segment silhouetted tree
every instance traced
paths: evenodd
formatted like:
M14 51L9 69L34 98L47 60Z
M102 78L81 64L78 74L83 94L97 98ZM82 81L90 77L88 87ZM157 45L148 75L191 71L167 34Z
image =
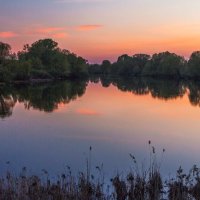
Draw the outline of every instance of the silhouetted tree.
M197 52L193 52L188 62L188 66L187 68L186 75L188 75L190 77L199 78L200 76L200 51L195 51Z
M60 78L77 77L88 76L88 65L86 60L67 50L63 50L58 47L58 43L54 41L51 39L43 39L45 40L41 40L37 41L30 46L29 45L25 45L23 51L17 53L20 61L30 61L32 66L31 75L34 78L56 78L56 79Z
M179 78L181 75L181 71L184 66L185 66L186 62L184 58L173 53L167 52L162 52L164 53L154 54L152 57L146 65L143 71L144 76L145 75L152 76L158 76L163 77L161 76L171 77L175 77Z
M108 60L104 60L102 63L101 67L102 73L103 74L109 74L111 71L111 62Z
M1 42L0 43L0 65L3 64L6 59L8 59L9 55L10 57L11 51L10 53L11 49L11 46L8 44Z

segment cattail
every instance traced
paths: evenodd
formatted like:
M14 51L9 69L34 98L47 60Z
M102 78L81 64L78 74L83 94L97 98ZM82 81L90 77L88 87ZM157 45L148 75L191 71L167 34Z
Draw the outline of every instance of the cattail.
M155 147L152 147L153 154L155 154Z
M165 151L165 149L163 149L163 154Z

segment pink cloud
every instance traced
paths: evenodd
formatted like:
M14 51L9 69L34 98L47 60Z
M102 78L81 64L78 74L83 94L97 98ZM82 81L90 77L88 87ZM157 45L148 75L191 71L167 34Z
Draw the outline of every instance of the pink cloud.
M36 26L30 27L25 31L25 35L26 34L30 36L34 36L32 35L39 36L45 36L59 39L64 38L65 38L69 35L67 34L69 33L65 32L67 28L65 27L47 27L39 25L38 25Z
M38 28L36 31L36 32L41 33L53 33L61 31L65 30L64 29L63 27L45 27L41 28Z
M6 32L0 32L0 38L12 38L17 36L17 34L13 32L8 32L10 31Z
M77 110L76 109L76 113L82 115L99 115L101 114L96 111L91 109L88 109L82 108Z
M81 25L76 28L81 31L86 31L95 30L103 27L104 26L100 25L96 24L98 25Z
M52 37L58 39L66 38L68 35L68 34L64 32L62 32L58 33L52 34Z

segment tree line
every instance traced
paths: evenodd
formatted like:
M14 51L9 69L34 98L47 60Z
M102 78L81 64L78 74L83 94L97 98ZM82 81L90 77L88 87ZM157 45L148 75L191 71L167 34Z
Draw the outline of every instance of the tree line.
M145 76L162 78L165 77L200 79L200 51L193 52L188 60L181 56L174 54L176 53L165 52L154 54L152 56L145 54L137 54L130 56L126 54L119 56L116 62L112 63L108 60L104 60L101 64L95 64L89 65L87 60L73 53L68 50L59 48L58 43L50 39L42 39L44 40L39 40L30 45L25 44L23 50L12 54L10 45L2 42L0 42L0 82L19 81L29 81L35 79L55 79L82 78L97 74L101 75L122 76Z
M64 79L72 77L83 77L88 76L88 65L87 61L83 58L69 51L64 49L60 49L57 42L56 42L51 39L42 39L44 40L39 40L30 45L24 45L24 49L16 54L11 52L11 45L1 42L0 43L0 82L19 81L28 81L32 79Z
M126 54L122 55L118 58L116 62L112 63L108 60L104 60L101 65L95 64L90 66L89 71L90 74L113 75L122 76L145 76L162 78L164 77L181 78L185 78L200 79L200 51L193 52L188 61L184 57L168 52L156 53L151 56L146 54L137 54L130 56Z

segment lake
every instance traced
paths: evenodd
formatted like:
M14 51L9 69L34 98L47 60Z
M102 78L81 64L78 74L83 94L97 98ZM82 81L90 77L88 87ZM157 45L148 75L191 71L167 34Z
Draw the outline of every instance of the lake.
M148 141L150 140L155 147L158 161L162 163L162 171L165 175L174 174L180 165L187 170L195 164L200 165L200 158L199 154L200 146L200 83L196 82L186 81L143 79L127 79L99 77L94 77L89 80L82 80L66 81L51 83L44 83L28 85L0 85L0 168L2 173L8 169L18 173L23 166L26 166L30 172L40 174L42 169L48 170L50 174L55 175L62 172L67 166L71 167L74 173L85 170L90 146L92 147L92 167L100 166L103 163L105 175L111 176L118 172L125 172L129 170L133 163L129 155L131 153L136 157L137 161L145 166L149 163L149 151ZM167 149L162 158L162 148Z

